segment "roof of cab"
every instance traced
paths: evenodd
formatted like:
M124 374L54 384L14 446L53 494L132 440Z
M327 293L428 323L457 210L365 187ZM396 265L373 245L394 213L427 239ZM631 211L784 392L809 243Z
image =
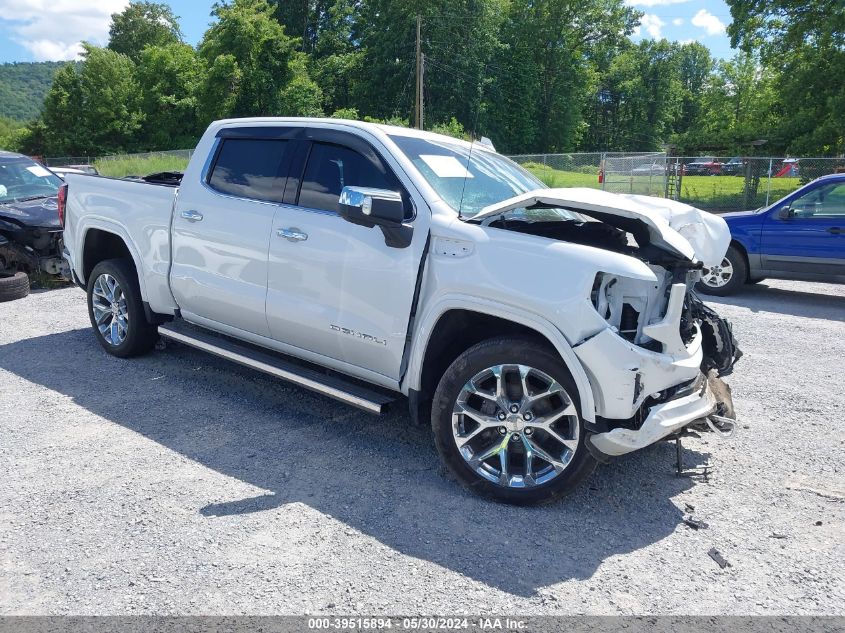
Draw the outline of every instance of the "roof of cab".
M355 120L334 118L267 117L254 117L250 118L227 119L216 121L211 125L218 128L254 125L265 125L270 126L274 124L295 125L307 126L317 124L341 128L354 128L367 131L377 135L402 136L429 139L434 141L447 142L468 148L473 145L475 150L485 149L483 145L432 132L399 126Z

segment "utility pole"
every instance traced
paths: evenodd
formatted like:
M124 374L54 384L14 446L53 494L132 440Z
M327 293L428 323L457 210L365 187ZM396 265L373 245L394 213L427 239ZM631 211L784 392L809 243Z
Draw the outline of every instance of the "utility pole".
M419 92L420 90L419 99L420 106L419 123L419 129L424 129L425 118L424 114L425 110L424 93L423 89L424 85L425 67L425 54L421 52L420 61L420 85Z
M416 88L415 111L415 127L422 130L423 120L423 95L423 56L421 50L421 15L418 14L416 20Z

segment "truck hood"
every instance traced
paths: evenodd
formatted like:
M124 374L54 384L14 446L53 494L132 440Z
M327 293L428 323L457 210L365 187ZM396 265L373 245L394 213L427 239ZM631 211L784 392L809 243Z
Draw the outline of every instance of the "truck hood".
M726 221L717 216L676 201L640 195L616 194L604 191L585 188L550 188L531 191L483 208L472 220L476 220L498 216L511 210L536 206L560 207L582 213L588 216L615 216L642 223L647 228L652 244L693 261L700 261L707 267L720 264L732 239Z
M61 230L58 214L57 198L54 196L46 198L41 198L27 201L0 203L0 219L29 228L41 228Z

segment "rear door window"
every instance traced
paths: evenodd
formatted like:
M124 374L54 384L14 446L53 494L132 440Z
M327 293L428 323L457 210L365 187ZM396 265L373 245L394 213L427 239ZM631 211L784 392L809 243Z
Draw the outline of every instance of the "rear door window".
M224 194L264 201L281 202L284 191L284 181L283 164L289 141L274 139L230 139L223 140L212 171L208 180L209 186Z
M299 196L298 205L307 208L335 212L339 212L339 196L344 186L357 186L400 191L398 184L389 182L392 178L377 168L374 164L359 153L349 148L333 144L315 142L312 146L303 178Z

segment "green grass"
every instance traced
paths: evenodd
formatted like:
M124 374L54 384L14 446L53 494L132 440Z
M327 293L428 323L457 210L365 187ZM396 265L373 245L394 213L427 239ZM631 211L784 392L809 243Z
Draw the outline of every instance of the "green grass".
M142 176L165 171L184 171L188 163L188 159L184 157L163 154L146 157L137 157L129 156L98 159L94 164L102 176L120 178L131 175Z
M725 210L756 208L766 205L767 188L771 187L768 198L770 204L801 187L800 178L773 178L769 181L766 177L762 178L755 196L746 200L744 193L745 179L738 176L685 176L682 180L680 201L705 209Z
M745 179L737 176L685 176L682 180L680 201L704 209L721 211L751 209L765 205L768 183L766 178L761 179L756 196L746 201L744 194ZM541 164L528 162L521 165L550 187L581 187L600 188L597 175L568 171L557 170ZM638 193L650 195L663 195L660 177L635 176L616 183L609 189L621 193ZM772 178L768 203L772 203L800 187L800 178Z

